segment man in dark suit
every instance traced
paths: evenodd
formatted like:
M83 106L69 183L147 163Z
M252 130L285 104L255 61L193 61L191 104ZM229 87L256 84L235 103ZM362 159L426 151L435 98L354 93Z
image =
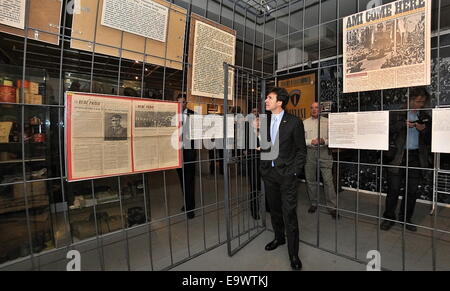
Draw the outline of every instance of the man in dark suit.
M302 263L298 257L299 245L299 230L297 216L297 199L298 177L303 171L304 166L306 162L306 151L305 136L303 122L295 116L291 115L284 111L289 100L289 93L283 88L274 88L269 93L265 101L266 111L271 112L271 116L268 119L267 136L271 146L270 154L266 156L267 150L263 150L261 161L261 175L264 181L266 193L271 215L272 224L275 234L275 239L267 245L265 249L269 251L275 250L278 246L285 244L285 232L286 232L290 262L293 269L299 271L302 267Z
M183 127L182 126L183 154L183 169L177 169L177 171L184 196L185 205L181 210L182 212L186 211L188 219L193 219L195 216L194 208L195 210L195 176L196 166L195 162L197 159L197 151L195 150L194 141L189 139L189 116L194 114L194 112L187 108L187 104L186 97L180 94L177 99L181 105L182 111L182 120L181 120Z

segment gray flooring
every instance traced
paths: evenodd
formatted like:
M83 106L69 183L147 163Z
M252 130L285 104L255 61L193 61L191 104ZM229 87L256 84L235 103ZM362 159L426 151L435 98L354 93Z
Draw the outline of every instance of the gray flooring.
M212 251L191 260L173 269L175 271L203 271L207 270L212 271L291 271L288 257L286 244L271 252L264 251L264 247L269 241L273 239L273 232L266 231L232 257L227 256L227 247L224 245ZM364 265L317 249L305 244L300 244L300 257L304 266L303 271L362 271L367 269Z
M226 238L226 225L223 205L223 183L220 175L215 179L204 174L201 180L197 177L197 201L202 201L203 208L196 211L196 219L186 220L180 209L183 203L176 172L170 170L163 178L161 173L155 173L152 177L152 187L150 191L151 225L137 227L127 231L119 231L105 237L78 242L72 247L82 252L82 270L162 270L177 265L173 270L290 270L286 246L282 247L273 252L264 252L264 246L274 237L270 230L270 216L266 220L269 231L264 232L234 256L228 257L225 244ZM300 228L300 256L304 263L304 270L365 270L365 265L354 261L367 262L367 252L380 248L382 268L393 270L433 270L433 254L436 259L434 263L437 270L450 270L450 235L443 232L434 232L426 227L436 226L443 231L450 231L450 209L440 206L435 217L429 215L430 205L417 204L414 220L420 227L417 233L406 231L398 224L388 232L380 231L378 227L379 220L369 216L376 216L384 210L384 197L348 191L339 194L339 204L342 211L340 220L333 220L323 207L315 214L308 214L309 202L306 196L304 184L299 186L298 213ZM234 171L231 178L233 205L232 233L237 238L233 240L233 248L244 242L252 235L262 228L262 222L253 220L250 216L248 207L237 206L236 202L244 198L249 189L246 177ZM35 259L38 270L65 270L67 249L62 249L39 255ZM29 260L22 260L13 264L0 268L4 270L23 270L32 268ZM205 162L202 172L209 168ZM330 252L311 247L311 245L319 247ZM357 216L351 212L357 211L361 214ZM248 229L249 233L239 236ZM167 219L167 213L171 218Z

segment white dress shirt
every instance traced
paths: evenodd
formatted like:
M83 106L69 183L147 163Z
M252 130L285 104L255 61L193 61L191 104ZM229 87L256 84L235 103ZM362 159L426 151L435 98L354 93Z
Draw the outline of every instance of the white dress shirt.
M306 145L309 147L314 147L312 144L312 140L317 139L319 134L318 127L319 122L318 118L314 118L312 117L304 121L305 137L306 141ZM328 119L321 116L320 121L320 138L324 139L326 144L321 146L328 146Z

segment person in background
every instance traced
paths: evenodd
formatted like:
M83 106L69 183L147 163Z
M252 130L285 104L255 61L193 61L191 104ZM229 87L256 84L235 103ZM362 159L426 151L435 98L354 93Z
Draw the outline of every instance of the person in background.
M327 207L330 214L335 220L337 215L336 208L336 192L334 188L332 169L333 165L333 158L328 147L328 119L320 116L320 106L318 102L311 104L311 117L304 121L305 134L307 150L307 161L305 167L305 174L307 185L307 191L311 206L308 212L311 213L316 213L319 199L317 187L320 183L319 177L317 177L318 169L318 162L320 157L319 167L322 176ZM319 135L319 118L320 120L320 138Z
M182 129L183 151L183 168L177 169L177 171L180 183L184 196L185 205L182 207L181 211L187 213L188 219L193 219L195 216L195 174L196 168L197 152L194 146L194 142L190 140L189 135L189 116L194 114L194 112L187 108L187 103L186 98L183 94L178 94L177 101L181 104L182 114Z
M386 231L390 230L395 223L397 206L401 188L407 186L407 192L402 200L398 220L403 223L406 222L406 229L413 232L417 231L417 227L412 224L412 217L414 213L417 197L418 186L423 180L424 175L421 170L414 169L408 170L408 180L406 184L406 170L397 166L405 166L416 168L420 167L426 169L429 165L429 160L431 140L431 131L432 127L431 118L427 111L422 110L428 102L430 97L425 88L421 87L417 87L410 90L410 94L409 111L391 112L390 121L390 142L395 144L385 155L389 164L397 167L392 167L388 168L388 190L384 215L385 220L381 223L381 229Z

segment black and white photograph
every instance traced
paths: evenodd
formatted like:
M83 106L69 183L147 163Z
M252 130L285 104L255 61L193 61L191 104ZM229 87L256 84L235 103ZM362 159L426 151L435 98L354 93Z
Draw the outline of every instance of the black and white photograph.
M382 69L387 68L411 65L420 64L425 62L425 15L412 15L396 20L396 41L394 49L390 53L381 67Z
M127 114L111 113L105 113L105 135L104 137L105 141L122 141L127 140L128 137L126 125L128 116Z
M136 111L135 122L135 128L146 128L169 127L173 127L177 124L173 124L174 116L174 112L154 112Z
M347 72L348 74L382 69L389 59L396 55L395 38L395 21L388 21L360 28L347 32Z

